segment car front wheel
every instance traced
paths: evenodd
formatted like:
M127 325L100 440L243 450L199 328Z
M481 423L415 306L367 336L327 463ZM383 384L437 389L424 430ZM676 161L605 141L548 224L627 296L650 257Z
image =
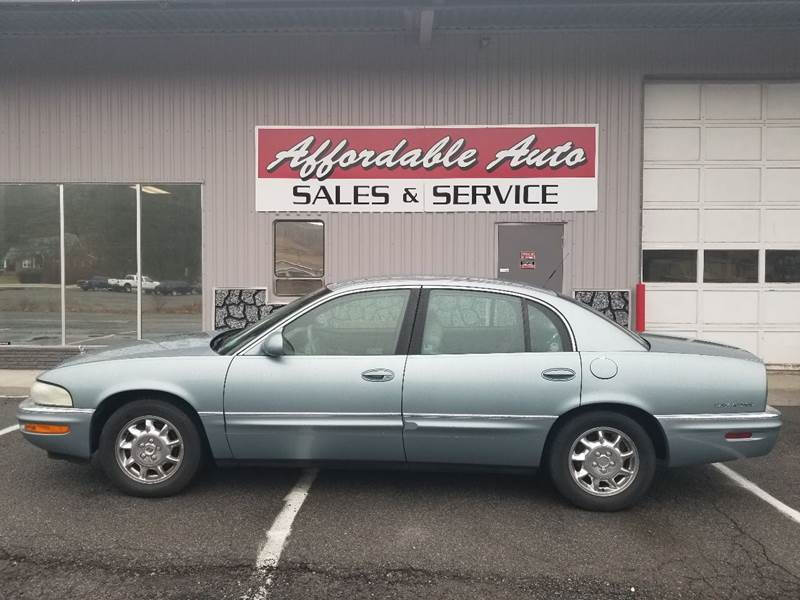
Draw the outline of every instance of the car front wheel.
M110 416L101 433L98 451L100 464L107 475L118 488L131 495L146 497L160 497L172 495L179 492L189 484L199 469L203 454L202 440L196 426L185 412L172 404L159 400L137 400L124 405Z
M655 475L656 461L654 445L644 428L634 420L624 415L609 411L593 411L574 417L557 431L550 447L548 457L548 467L552 481L563 496L577 506L588 510L605 511L614 511L627 508L636 503L647 491Z

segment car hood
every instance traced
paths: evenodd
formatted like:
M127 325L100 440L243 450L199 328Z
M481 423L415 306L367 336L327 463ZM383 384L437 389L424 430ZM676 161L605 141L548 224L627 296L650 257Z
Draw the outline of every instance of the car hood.
M687 354L736 358L760 362L759 358L748 351L732 346L709 341L656 334L640 334L650 345L650 350L653 352Z
M211 339L219 332L215 332L186 335L173 336L157 341L143 340L100 351L89 351L81 354L62 363L58 367L80 364L132 358L189 356L216 355L210 346Z

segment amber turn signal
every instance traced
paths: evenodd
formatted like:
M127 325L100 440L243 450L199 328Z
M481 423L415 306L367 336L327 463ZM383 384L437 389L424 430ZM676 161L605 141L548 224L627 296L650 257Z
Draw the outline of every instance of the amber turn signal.
M23 425L23 430L30 433L45 434L65 434L70 432L70 425L60 425L41 423L27 423Z

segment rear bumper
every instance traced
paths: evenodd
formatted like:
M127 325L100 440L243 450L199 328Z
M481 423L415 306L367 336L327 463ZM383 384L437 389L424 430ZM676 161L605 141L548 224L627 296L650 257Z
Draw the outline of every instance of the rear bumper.
M762 456L770 452L776 443L782 423L781 412L769 406L764 412L752 413L661 415L656 416L665 433L669 451L668 466L680 466L732 460L742 458ZM751 432L751 437L739 439L726 439L725 434L729 432Z
M46 450L51 454L87 459L90 457L90 438L91 422L94 409L45 407L34 404L30 399L26 399L19 406L17 412L17 419L20 425L20 430L25 439L37 446ZM26 432L24 427L26 423L39 423L59 425L67 425L71 428L68 434L41 434Z

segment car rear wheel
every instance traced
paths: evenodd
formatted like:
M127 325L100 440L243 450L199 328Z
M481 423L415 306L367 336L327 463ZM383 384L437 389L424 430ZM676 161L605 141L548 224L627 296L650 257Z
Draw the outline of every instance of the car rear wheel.
M159 400L138 400L124 405L110 416L101 433L98 451L100 464L107 475L118 488L131 495L146 497L160 497L172 495L180 491L190 483L199 469L203 454L202 440L195 424L184 411L169 403Z
M573 418L557 431L552 441L548 455L548 468L552 481L563 496L580 508L599 511L614 511L627 508L636 503L647 491L655 475L656 459L654 445L644 428L632 418L610 411L592 411Z

